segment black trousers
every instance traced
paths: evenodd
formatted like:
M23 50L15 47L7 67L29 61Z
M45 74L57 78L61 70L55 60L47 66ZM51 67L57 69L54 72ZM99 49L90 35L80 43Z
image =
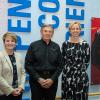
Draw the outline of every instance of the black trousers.
M45 89L41 87L39 83L35 81L30 81L31 93L31 100L55 100L57 90L58 82L57 80L49 89Z
M0 100L22 100L22 94L18 96L14 96L11 94L7 96L5 95L0 96Z

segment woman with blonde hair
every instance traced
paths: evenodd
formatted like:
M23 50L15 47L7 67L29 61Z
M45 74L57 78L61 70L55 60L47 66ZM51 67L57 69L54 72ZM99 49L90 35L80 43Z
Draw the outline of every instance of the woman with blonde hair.
M3 37L4 49L1 53L0 51L0 100L22 100L22 94L24 89L25 79L25 71L23 67L22 62L21 55L17 52L14 51L14 50L16 46L17 41L17 37L14 33L10 33L8 32L4 34Z
M86 72L89 64L90 54L90 50L89 45L86 41L81 39L80 36L81 30L81 26L79 22L73 22L69 24L70 39L69 40L64 42L62 46L62 54L63 58L64 66L62 74L62 100L88 100L88 93L89 81L88 76Z

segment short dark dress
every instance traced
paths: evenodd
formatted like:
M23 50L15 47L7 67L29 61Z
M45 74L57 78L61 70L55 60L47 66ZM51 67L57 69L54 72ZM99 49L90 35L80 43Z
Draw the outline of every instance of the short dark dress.
M89 64L90 54L90 49L88 43L85 41L83 41L79 43L72 43L68 41L66 42L64 42L62 46L62 52L64 64L64 66L62 74L62 100L88 100L88 93L89 81L88 76L86 72L87 68Z

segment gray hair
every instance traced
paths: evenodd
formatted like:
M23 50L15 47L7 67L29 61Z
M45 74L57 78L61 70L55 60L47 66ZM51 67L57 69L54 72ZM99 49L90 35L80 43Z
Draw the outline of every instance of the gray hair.
M48 27L52 28L54 34L54 29L52 24L43 24L41 27L41 32L43 28Z

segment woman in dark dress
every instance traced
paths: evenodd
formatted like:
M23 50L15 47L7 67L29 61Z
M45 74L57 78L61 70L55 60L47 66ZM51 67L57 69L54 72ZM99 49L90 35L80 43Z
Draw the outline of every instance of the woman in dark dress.
M64 68L62 74L62 100L88 100L88 93L89 81L88 76L86 72L87 69L89 64L90 54L90 50L89 45L86 41L81 39L80 37L81 27L79 22L74 22L70 23L69 27L70 35L70 39L67 41L63 43L62 48L62 52L64 64Z

